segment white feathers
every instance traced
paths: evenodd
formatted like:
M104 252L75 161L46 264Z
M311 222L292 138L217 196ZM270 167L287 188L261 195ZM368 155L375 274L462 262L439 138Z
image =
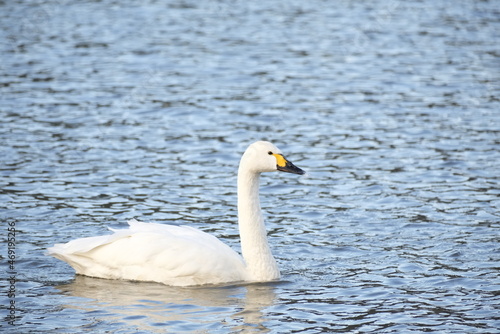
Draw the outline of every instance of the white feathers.
M246 280L243 259L229 247L211 235L187 226L177 226L138 222L132 219L129 223L129 229L123 230L115 230L113 235L78 239L65 244L58 244L48 250L50 254L68 263L75 269L77 273L89 276L113 279L123 278L123 279L160 282L169 285L193 285L211 283L221 283Z
M73 267L78 274L109 279L122 279L159 282L164 284L180 286L224 283L242 281L267 281L279 278L279 271L268 245L265 228L260 209L258 190L260 172L276 170L276 158L271 153L280 154L279 150L269 142L256 142L249 147L242 158L238 175L238 206L240 233L244 258L213 236L191 227L138 222L134 219L128 222L130 228L121 230L113 230L113 234L109 235L77 239L64 244L57 244L48 249L49 254L66 262Z

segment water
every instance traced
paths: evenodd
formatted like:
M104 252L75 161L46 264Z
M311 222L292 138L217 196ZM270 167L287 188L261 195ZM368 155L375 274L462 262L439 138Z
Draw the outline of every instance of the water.
M364 332L405 333L430 331L452 333L494 333L500 328L499 230L500 212L500 116L499 109L500 9L498 1L364 1L323 1L221 2L108 2L51 0L42 2L5 2L1 4L0 117L2 256L2 331L25 333L268 332L275 333ZM44 254L46 247L76 238L108 233L107 227L123 227L127 219L190 225L212 233L238 250L236 218L236 174L239 157L250 142L266 138L277 144L296 165L309 171L307 176L272 174L263 176L261 193L272 248L282 271L283 281L267 284L244 284L221 287L171 288L159 284L104 280L75 276L71 267ZM16 229L15 240L9 244L8 225ZM14 260L9 263L8 250L14 251Z

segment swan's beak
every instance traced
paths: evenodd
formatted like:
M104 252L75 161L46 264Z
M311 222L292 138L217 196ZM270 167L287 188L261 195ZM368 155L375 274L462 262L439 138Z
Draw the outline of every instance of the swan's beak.
M277 163L277 170L280 171L292 173L302 175L306 173L303 170L296 166L291 162L286 159L282 154L272 154L276 157Z

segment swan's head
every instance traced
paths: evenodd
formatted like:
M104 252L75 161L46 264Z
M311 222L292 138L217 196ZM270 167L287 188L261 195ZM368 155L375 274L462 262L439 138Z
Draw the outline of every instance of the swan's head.
M303 170L297 167L291 162L285 158L280 150L276 146L269 142L265 141L257 141L249 146L242 157L240 164L240 168L244 168L257 173L266 172L279 171L292 173L301 175L306 173Z

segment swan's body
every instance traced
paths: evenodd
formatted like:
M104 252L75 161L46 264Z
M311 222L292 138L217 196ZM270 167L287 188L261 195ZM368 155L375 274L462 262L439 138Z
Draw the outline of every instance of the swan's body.
M66 262L74 268L78 274L109 279L123 279L160 282L169 285L185 286L189 285L214 284L242 281L269 281L279 279L280 275L278 267L268 244L264 222L261 212L259 198L259 173L279 170L299 174L305 173L285 159L279 150L270 142L255 142L246 150L241 160L238 172L238 216L242 251L243 257L213 236L188 226L177 226L139 222L134 219L128 222L130 227L125 230L113 230L114 234L102 236L77 239L64 244L57 244L48 250L51 255Z

